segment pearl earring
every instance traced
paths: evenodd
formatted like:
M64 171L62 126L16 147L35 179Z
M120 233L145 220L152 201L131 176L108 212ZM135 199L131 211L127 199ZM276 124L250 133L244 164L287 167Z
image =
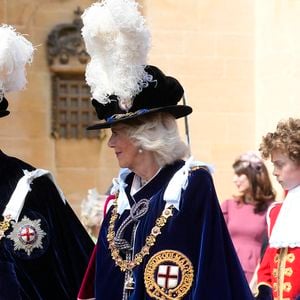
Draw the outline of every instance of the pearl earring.
M138 151L139 154L143 153L143 149L139 148Z

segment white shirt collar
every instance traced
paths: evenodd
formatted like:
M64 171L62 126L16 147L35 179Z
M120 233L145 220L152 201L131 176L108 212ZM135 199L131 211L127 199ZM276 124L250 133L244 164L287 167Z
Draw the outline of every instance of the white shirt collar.
M300 230L299 232L300 224L300 219L299 215L300 209L300 185L289 191L283 203L275 223L271 234L269 243L271 248L296 247L300 247Z

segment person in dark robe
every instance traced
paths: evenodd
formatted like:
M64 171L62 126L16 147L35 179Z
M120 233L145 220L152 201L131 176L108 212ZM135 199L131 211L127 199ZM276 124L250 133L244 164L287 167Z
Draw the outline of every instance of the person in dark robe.
M100 231L97 244L79 294L78 299L148 300L152 299L219 300L247 300L253 298L230 238L218 201L209 167L194 160L190 155L189 147L181 140L176 119L189 115L193 111L190 106L178 104L184 93L182 85L173 77L167 76L156 66L146 65L139 50L143 53L147 40L147 29L134 1L109 0L102 3L96 3L83 14L83 34L91 59L86 75L87 81L92 89L93 98L92 102L100 122L90 126L88 130L112 129L108 145L114 152L121 168L118 178L113 179L113 185ZM109 46L96 43L109 38ZM111 63L116 57L121 58L117 64ZM97 72L105 72L102 77L97 77ZM112 33L108 28L112 19ZM139 40L140 36L146 37L146 41Z
M0 300L75 300L94 245L88 234L71 208L50 172L43 169L37 169L20 159L7 155L0 150ZM13 27L4 24L0 28L1 41L0 50L0 118L9 116L8 103L5 93L22 89L26 85L25 66L32 58L33 50L32 44L20 34L16 33Z

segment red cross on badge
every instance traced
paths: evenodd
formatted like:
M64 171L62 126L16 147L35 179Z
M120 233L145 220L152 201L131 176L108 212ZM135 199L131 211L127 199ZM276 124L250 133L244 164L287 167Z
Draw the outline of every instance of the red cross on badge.
M149 259L144 272L144 281L147 293L152 299L160 300L165 299L175 299L173 300L185 299L185 295L189 292L192 286L194 278L194 271L192 263L186 255L178 251L167 249L158 252Z
M37 234L35 229L33 226L29 225L23 225L19 230L18 237L20 241L24 244L31 244L35 242L37 238Z
M157 284L161 287L167 289L175 288L178 284L179 280L179 268L178 266L170 265L159 265L157 276Z
M17 222L12 225L13 229L11 233L6 237L13 241L14 251L25 251L29 257L35 249L43 249L43 244L42 239L46 236L46 232L41 228L41 219L36 219L32 220L25 216L24 216L21 221Z

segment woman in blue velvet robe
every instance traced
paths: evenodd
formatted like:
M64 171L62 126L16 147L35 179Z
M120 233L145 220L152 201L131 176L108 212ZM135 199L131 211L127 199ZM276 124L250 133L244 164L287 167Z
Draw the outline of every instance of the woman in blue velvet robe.
M92 102L100 122L89 127L90 131L111 127L111 135L107 145L114 151L121 170L118 178L114 179L105 217L100 230L97 246L95 250L78 297L80 299L113 300L185 299L190 300L244 300L253 299L227 231L218 202L211 176L205 167L189 158L189 148L180 138L176 122L177 118L185 117L192 112L192 107L177 104L183 96L183 88L176 78L165 75L159 68L145 63L150 36L143 17L138 10L138 5L136 1L108 0L100 3L95 3L85 10L82 16L83 24L82 33L87 51L91 58L86 70L86 78L93 96Z
M191 107L177 104L184 92L180 84L175 78L165 76L157 67L148 66L144 69L153 77L153 81L133 99L133 105L130 112L123 111L117 100L104 105L96 100L92 101L100 119L104 117L105 121L89 127L90 130L110 127L112 132L108 144L114 151L121 169L119 176L113 182L112 195L99 235L96 251L94 257L95 261L90 264L92 270L95 262L95 275L87 273L85 283L79 295L79 299L95 298L97 300L185 299L190 300L245 300L252 299L251 293L229 236L217 198L212 178L206 167L190 158L183 160L188 157L189 149L180 138L175 119L191 113ZM87 286L93 283L93 289Z
M194 273L191 284L186 294L181 299L202 299L213 300L226 299L231 300L252 299L246 282L231 242L221 213L211 177L207 170L201 167L189 173L187 187L181 196L178 208L173 208L173 215L161 230L161 234L157 237L156 242L150 249L149 254L145 256L142 262L133 269L133 275L134 287L128 299L164 299L160 296L154 298L150 296L145 285L145 274L149 260L161 251L165 252L169 250L180 253L189 259ZM166 188L173 175L184 165L183 161L179 160L166 166L147 184L131 197L130 192L134 175L130 172L125 181L127 185L125 189L130 205L142 199L150 199L149 211L139 222L135 234L134 248L136 253L140 251L145 244L145 240L153 228L156 220L162 213L166 204L163 196ZM121 271L112 258L107 239L108 228L112 212L111 207L103 223L98 242L97 265L96 279L95 281L96 299L122 299L125 279L125 272ZM115 230L116 231L129 214L131 210L125 209L117 220ZM153 282L155 282L158 270L154 270ZM173 264L174 262L162 261L161 264ZM129 228L127 234L128 238L132 233Z

